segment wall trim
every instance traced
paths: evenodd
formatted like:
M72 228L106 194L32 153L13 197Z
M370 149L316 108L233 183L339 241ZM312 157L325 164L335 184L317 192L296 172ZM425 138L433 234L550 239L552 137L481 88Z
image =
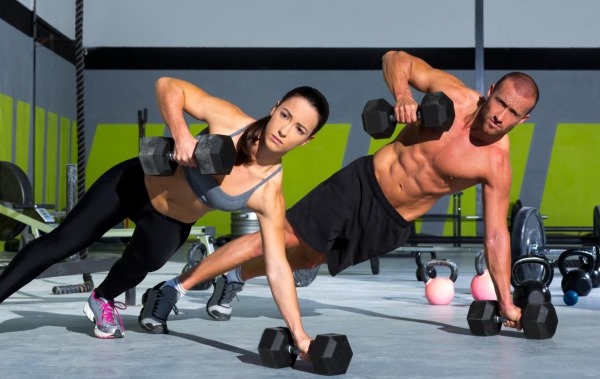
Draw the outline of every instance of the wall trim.
M89 49L86 58L86 69L169 70L363 70L381 70L381 56L387 51L402 49L397 47L383 48L176 48L154 47L99 47ZM485 48L484 53L485 70L600 70L600 48ZM409 48L404 50L422 58L435 67L447 70L473 70L475 66L475 48Z
M52 51L66 60L74 64L75 60L75 41L67 37L62 33L53 27L42 18L38 16L36 19L36 41L41 45ZM14 0L0 0L0 18L30 38L34 38L34 13L18 1Z

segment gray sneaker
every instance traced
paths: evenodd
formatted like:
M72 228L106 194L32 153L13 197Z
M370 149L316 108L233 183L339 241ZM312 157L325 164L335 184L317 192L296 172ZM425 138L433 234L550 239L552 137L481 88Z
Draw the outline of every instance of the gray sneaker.
M207 313L214 319L220 321L227 321L231 318L232 310L232 302L238 292L243 290L244 283L240 283L236 282L228 283L225 276L221 276L216 279L213 293L206 306Z
M106 299L96 296L96 293L94 289L85 305L83 311L88 319L96 324L94 331L96 337L104 339L123 338L124 336L124 328L122 320L117 309L126 310L126 304L119 302L115 302L114 300L108 301Z
M176 315L179 313L178 309L175 304L178 299L178 293L175 288L168 286L161 288L164 282L162 282L152 288L147 290L142 297L142 308L138 320L139 325L145 330L154 334L168 334L167 319L172 309Z

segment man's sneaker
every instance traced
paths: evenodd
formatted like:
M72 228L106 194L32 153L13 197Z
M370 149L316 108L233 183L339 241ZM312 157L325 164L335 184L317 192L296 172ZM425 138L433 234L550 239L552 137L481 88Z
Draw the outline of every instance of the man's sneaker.
M83 311L88 319L96 324L94 330L96 337L104 339L120 338L124 338L124 328L122 320L117 309L126 310L126 304L119 302L115 302L114 300L108 301L106 299L96 296L96 292L94 290L85 305Z
M174 287L167 286L160 288L165 282L162 282L152 288L147 290L142 297L142 309L138 318L139 325L145 330L154 334L168 334L167 319L171 310L176 314L180 313L175 305L178 299L178 292Z
M232 310L232 302L238 292L243 290L244 283L240 283L236 282L228 283L225 276L220 276L214 285L214 291L206 306L207 313L216 320L221 321L227 321L231 318Z

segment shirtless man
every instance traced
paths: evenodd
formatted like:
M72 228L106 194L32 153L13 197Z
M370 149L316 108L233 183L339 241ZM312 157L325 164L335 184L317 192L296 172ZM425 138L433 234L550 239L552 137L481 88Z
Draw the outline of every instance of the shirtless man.
M510 289L511 264L510 239L507 224L511 178L508 132L528 118L539 97L537 86L531 77L522 73L509 73L488 88L487 99L452 75L432 67L422 60L401 51L390 51L383 56L383 77L395 99L394 113L397 121L408 124L393 142L383 147L372 156L362 157L340 170L314 189L286 212L286 251L292 269L305 269L327 263L330 274L335 275L347 267L386 253L404 244L409 236L410 223L427 212L442 197L481 183L483 191L484 245L485 256L499 302L500 314L507 318L505 326L520 329L521 310L513 304ZM214 295L207 304L207 310L214 319L227 320L231 314L231 300L242 288L244 280L263 275L271 268L261 257L262 249L260 235L256 233L238 238L222 247L193 269L150 291L160 291L155 304L145 304L156 310L153 314L154 322L165 324L170 310L179 297L196 284L229 271L226 276L218 277ZM423 127L416 115L418 105L412 97L410 87L422 92L442 91L454 101L455 119L449 131L441 132ZM300 350L306 354L310 340L303 327L295 288L288 287L273 293L276 303Z

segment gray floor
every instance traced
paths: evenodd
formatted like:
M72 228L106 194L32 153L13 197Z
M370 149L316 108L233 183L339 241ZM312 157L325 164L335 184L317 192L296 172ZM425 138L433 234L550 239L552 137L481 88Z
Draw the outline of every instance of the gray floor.
M598 353L600 334L600 290L596 290L573 307L563 305L558 271L551 288L560 321L554 338L547 340L527 340L521 332L507 330L494 337L475 337L470 334L466 321L468 307L472 300L468 286L474 273L473 253L455 253L441 256L455 260L460 268L455 297L450 306L433 306L426 303L423 283L416 281L414 259L395 254L381 258L381 274L373 276L369 262L352 268L332 279L323 267L317 279L308 287L298 289L306 329L312 335L323 333L341 333L347 335L355 354L344 378L539 378L598 377ZM137 304L121 312L126 328L125 338L117 340L101 340L93 337L93 325L82 315L82 307L89 294L53 295L50 290L54 285L80 283L81 275L35 280L0 305L0 378L176 378L195 377L220 378L315 378L308 363L300 362L296 368L270 369L261 364L256 348L263 328L283 325L264 278L248 282L235 305L235 315L230 322L212 322L203 309L212 291L194 291L177 303L181 314L169 318L170 335L149 335L137 325L141 295L145 289L180 272L184 254L180 253L161 270L148 276L137 290ZM97 284L104 278L104 273L92 275Z

